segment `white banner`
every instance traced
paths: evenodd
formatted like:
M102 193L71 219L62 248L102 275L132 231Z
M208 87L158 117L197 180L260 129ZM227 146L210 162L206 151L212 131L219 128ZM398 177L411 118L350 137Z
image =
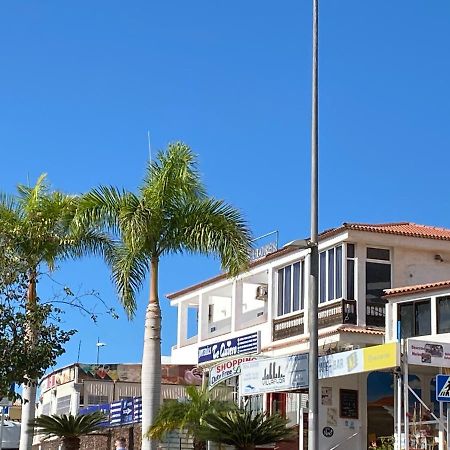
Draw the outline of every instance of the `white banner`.
M211 389L221 382L227 379L231 378L235 376L239 376L241 372L241 363L246 362L253 361L257 359L255 356L250 356L246 357L245 356L236 358L226 361L220 363L210 369L209 374L209 378L208 382L209 386L209 389Z
M422 341L414 339L408 339L408 364L421 365L426 366L450 368L450 343Z
M277 358L263 359L247 362L241 364L240 387L240 396L260 394L267 392L274 392L294 390L308 386L308 354L301 354Z

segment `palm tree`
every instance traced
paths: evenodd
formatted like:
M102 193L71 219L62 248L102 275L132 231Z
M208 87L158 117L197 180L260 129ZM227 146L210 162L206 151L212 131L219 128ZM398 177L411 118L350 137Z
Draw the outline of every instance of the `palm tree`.
M38 337L32 323L38 300L36 286L43 269L53 271L58 261L70 258L77 258L89 253L106 256L111 249L109 239L104 235L96 231L80 227L76 229L72 227L72 220L75 214L78 200L75 196L66 195L56 191L51 191L46 183L46 175L42 174L34 187L18 185L18 194L14 196L0 194L0 240L7 241L24 266L27 287L26 300L26 306L29 323L28 345L32 346ZM26 425L34 418L36 393L36 379L30 379L28 384L24 386L22 395L24 402L22 409L22 421L20 445L20 450L31 450L32 439L26 432Z
M161 312L158 294L158 270L161 257L173 253L191 253L214 254L219 256L223 267L231 275L235 275L247 267L251 237L247 225L238 211L224 202L207 196L196 167L196 158L189 147L182 143L169 144L167 152L159 151L156 161L148 163L147 172L138 194L103 186L88 193L80 203L78 220L82 224L96 224L116 235L120 235L121 240L112 263L112 274L122 303L130 318L134 316L136 309L136 294L141 288L148 270L150 274L150 286L149 299L146 311L142 371L142 426L145 431L152 425L160 405L161 359ZM143 439L142 450L155 449L156 441Z
M230 411L225 414L213 415L209 415L205 417L205 424L201 431L200 435L203 439L211 441L235 446L237 450L254 450L256 445L265 445L292 438L295 436L295 432L294 427L288 427L288 420L277 414L269 416L261 413L254 415L249 411Z
M225 400L226 396L217 395L220 391L215 390L213 394L205 387L199 389L194 386L186 386L186 399L181 401L175 400L171 400L164 403L158 413L153 424L145 435L148 438L160 439L167 433L176 430L185 430L187 434L193 438L193 448L196 450L206 450L206 441L198 437L205 417L212 414L218 414L230 410L235 409L236 405L232 402Z
M52 437L56 437L62 439L62 450L76 450L80 449L80 437L95 432L101 428L101 423L106 420L104 414L97 411L83 415L51 415L43 415L35 419L29 423L28 433L32 436L33 432L33 427L36 434L42 434L44 440Z

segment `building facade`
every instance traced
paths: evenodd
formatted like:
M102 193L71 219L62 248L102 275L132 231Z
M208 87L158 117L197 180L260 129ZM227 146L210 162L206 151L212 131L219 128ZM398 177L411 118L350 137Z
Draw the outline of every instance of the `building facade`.
M392 373L399 362L393 347L376 347L380 357L365 349L393 340L390 327L386 340L385 323L395 323L395 308L386 305L383 290L439 281L450 277L450 230L404 222L377 225L347 223L322 233L319 240L319 352L322 356L319 363L321 403L319 416L321 435L320 448L329 449L367 448L369 437L393 433L393 396L374 391L382 379L392 379ZM286 382L282 369L302 371L294 360L276 359L308 353L308 296L309 250L288 246L253 261L248 271L231 280L223 274L168 295L171 305L178 309L177 341L172 350L172 362L180 364L198 364L217 376L217 364L240 365L244 374L250 364L256 368L265 364L252 361L238 361L247 358L275 358L272 368L264 368L265 385ZM307 386L290 384L283 392L275 389L254 395L244 390L237 368L226 382L235 384L236 394L244 403L269 412L278 411L286 415L295 423L303 423L299 410L306 405Z

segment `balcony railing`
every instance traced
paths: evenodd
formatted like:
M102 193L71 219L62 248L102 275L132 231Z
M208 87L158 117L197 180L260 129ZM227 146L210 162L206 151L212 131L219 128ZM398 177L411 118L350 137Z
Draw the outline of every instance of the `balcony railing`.
M318 324L319 328L323 328L334 325L343 324L357 324L356 300L342 300L328 305L319 306L318 313ZM302 311L297 314L282 318L273 319L273 341L287 338L304 334L304 312Z
M304 332L304 313L303 311L293 315L285 318L273 319L273 341L287 338L303 334Z
M356 300L342 300L333 304L319 306L318 311L318 326L321 328L342 324L357 324Z
M385 327L385 303L382 301L366 301L366 325L368 326Z

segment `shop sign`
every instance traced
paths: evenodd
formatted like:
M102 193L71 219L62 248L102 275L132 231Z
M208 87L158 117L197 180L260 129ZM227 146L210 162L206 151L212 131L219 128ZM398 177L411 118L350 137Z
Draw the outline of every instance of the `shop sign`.
M203 363L243 354L252 354L260 352L260 331L242 336L221 341L204 346L198 348L198 363Z
M408 339L408 363L410 364L427 366L438 367L443 367L450 368L450 343L424 341L413 339Z
M242 363L241 367L240 386L240 396L253 395L269 392L287 391L308 387L308 354L300 354L283 357L264 359L259 359L254 361Z
M345 375L372 371L395 367L399 365L399 347L396 341L391 343L327 355L319 357L318 368L320 379L341 376Z
M242 356L242 357L231 359L220 363L210 369L209 374L209 389L211 389L221 382L227 379L240 375L241 371L241 363L246 362L257 360L255 356Z

